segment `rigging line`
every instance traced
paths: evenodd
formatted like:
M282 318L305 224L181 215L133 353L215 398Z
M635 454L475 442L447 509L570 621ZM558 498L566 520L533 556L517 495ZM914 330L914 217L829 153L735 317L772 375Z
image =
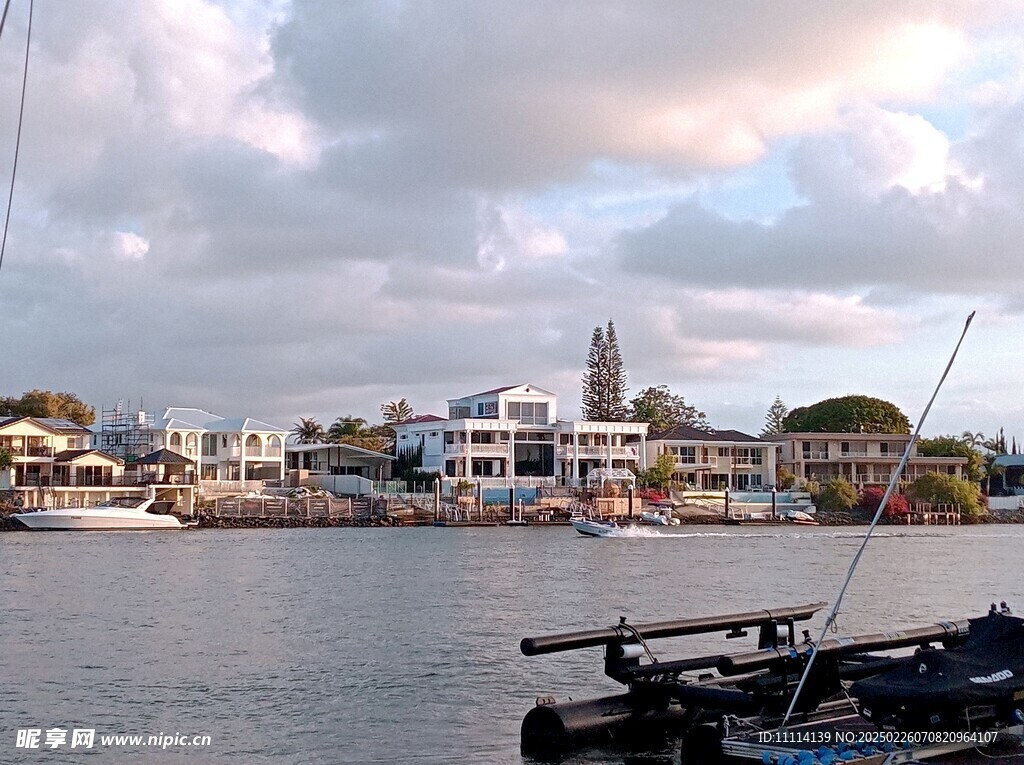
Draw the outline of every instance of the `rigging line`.
M962 333L937 385L921 416L913 435L904 452L901 460L891 477L889 484L862 542L852 562L847 575L829 615L822 629L820 637L813 647L790 704L780 727L785 728L797 704L801 692L809 675L817 655L817 649L824 639L829 628L834 624L847 589L868 542L882 515L904 469L914 446L919 438L922 427L939 392L953 364L975 314L973 310L966 320Z
M20 147L24 110L32 26L34 0L29 0L29 10L21 94L13 164L6 212L2 237L0 241L0 270L2 268L10 220ZM6 5L4 14L6 17Z
M0 38L2 38L3 29L6 21L7 15L11 2L11 0L6 0L2 16L0 16Z

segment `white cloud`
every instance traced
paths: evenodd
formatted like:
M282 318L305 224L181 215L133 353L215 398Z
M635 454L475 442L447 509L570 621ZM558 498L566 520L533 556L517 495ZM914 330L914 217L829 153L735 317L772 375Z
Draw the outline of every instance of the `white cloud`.
M131 232L116 232L113 236L114 252L117 257L124 260L135 261L140 261L145 257L149 250L150 245L148 239Z

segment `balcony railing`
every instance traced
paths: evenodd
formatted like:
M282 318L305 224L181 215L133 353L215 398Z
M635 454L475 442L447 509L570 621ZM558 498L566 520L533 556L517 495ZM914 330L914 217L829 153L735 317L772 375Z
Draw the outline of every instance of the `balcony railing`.
M88 487L136 487L152 485L195 485L197 482L195 472L188 472L183 474L170 474L161 476L154 473L130 473L116 476L96 475L38 475L26 476L15 483L15 488L48 487L65 488Z
M840 457L866 457L870 455L866 449L856 450L849 449L845 449L840 452Z
M733 466L759 466L763 465L763 458L759 457L736 457L733 461Z
M490 456L507 457L509 453L509 443L503 443L493 444L487 443L474 443L470 445L464 444L445 444L445 455L463 456L467 454L468 446L471 446L473 456Z
M0 445L0 448L5 448L14 457L53 457L55 452L53 448L48 446L28 445L6 446Z
M556 456L560 458L572 458L574 453L580 457L607 457L610 451L612 457L637 459L639 455L639 448L634 446L594 446L586 445L575 447L571 445L558 445L556 449Z
M812 450L802 452L802 458L805 460L829 460L828 450Z

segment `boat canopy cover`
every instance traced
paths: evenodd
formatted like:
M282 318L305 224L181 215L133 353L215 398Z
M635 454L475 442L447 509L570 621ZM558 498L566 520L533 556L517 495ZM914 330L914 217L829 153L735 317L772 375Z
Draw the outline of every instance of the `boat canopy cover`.
M586 479L588 488L604 486L605 481L626 482L630 485L635 486L636 475L629 470L624 468L596 468L587 473Z
M875 712L895 706L910 709L924 709L932 706L963 707L1009 701L1015 692L1024 688L1024 619L993 611L984 617L970 620L969 636L963 645L946 650L924 649L909 657L899 666L887 672L854 683L850 692L866 707Z

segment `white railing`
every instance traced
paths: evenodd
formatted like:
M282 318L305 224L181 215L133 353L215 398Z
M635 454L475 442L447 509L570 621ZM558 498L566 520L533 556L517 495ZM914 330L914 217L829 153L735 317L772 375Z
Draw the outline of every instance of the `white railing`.
M804 451L801 457L805 460L811 459L820 460L829 460L828 450L816 450L812 451Z
M639 458L639 451L638 447L632 446L619 446L615 447L599 446L579 446L574 448L572 445L560 445L556 447L556 456L560 458L571 458L575 452L579 457L607 457L610 451L612 457Z
M471 446L471 452L473 456L492 456L507 457L509 453L509 444L496 444L474 443L470 445L464 444L449 444L445 445L445 454L449 455L462 456L468 454Z
M869 452L866 450L841 450L840 455L842 457L856 457L879 456L884 456L882 455L869 455Z

